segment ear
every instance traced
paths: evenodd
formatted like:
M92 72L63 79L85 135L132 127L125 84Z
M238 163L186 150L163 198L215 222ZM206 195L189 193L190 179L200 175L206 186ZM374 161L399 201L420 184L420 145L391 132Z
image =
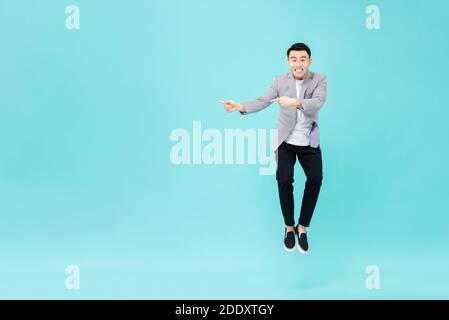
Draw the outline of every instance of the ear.
M311 57L310 59L310 64L308 65L311 65L313 61Z

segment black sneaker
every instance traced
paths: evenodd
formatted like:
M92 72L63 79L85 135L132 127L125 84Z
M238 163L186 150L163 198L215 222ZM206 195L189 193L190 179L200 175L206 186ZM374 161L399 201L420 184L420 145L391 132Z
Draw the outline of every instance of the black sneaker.
M295 250L295 232L293 231L288 231L287 233L287 228L285 228L284 243L284 247L286 251L291 252Z
M307 239L307 235L308 234L304 233L299 234L296 228L296 233L298 241L297 242L297 247L300 252L304 254L306 254L308 251L309 247Z

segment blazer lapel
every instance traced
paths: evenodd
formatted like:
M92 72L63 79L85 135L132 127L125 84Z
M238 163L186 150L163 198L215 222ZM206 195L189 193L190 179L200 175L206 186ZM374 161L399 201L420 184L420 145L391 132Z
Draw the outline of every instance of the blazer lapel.
M296 85L295 80L291 72L290 72L288 76L288 83L289 89L288 93L289 97L295 98L295 100L297 96L296 91ZM302 85L299 97L302 99L304 98L304 95L307 88L311 81L312 76L312 72L309 71L307 76Z
M300 98L303 99L304 99L304 95L307 88L311 82L312 74L313 73L309 71L307 76L302 85L300 93Z

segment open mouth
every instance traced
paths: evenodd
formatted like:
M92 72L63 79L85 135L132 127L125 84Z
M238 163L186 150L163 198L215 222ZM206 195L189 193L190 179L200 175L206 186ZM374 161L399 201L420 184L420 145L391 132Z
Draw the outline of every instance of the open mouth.
M304 70L303 69L299 69L297 68L293 70L296 71L294 72L300 73Z

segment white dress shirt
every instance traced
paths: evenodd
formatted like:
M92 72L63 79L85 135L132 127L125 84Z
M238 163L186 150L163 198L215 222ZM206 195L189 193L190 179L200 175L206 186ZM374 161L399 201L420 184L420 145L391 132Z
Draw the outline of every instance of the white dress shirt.
M297 121L294 129L285 141L290 144L300 146L306 146L310 145L310 134L312 127L313 123L313 119L308 119L304 114L302 110L297 109ZM305 80L299 80L295 79L296 87L297 99L299 99L300 94L302 85Z

